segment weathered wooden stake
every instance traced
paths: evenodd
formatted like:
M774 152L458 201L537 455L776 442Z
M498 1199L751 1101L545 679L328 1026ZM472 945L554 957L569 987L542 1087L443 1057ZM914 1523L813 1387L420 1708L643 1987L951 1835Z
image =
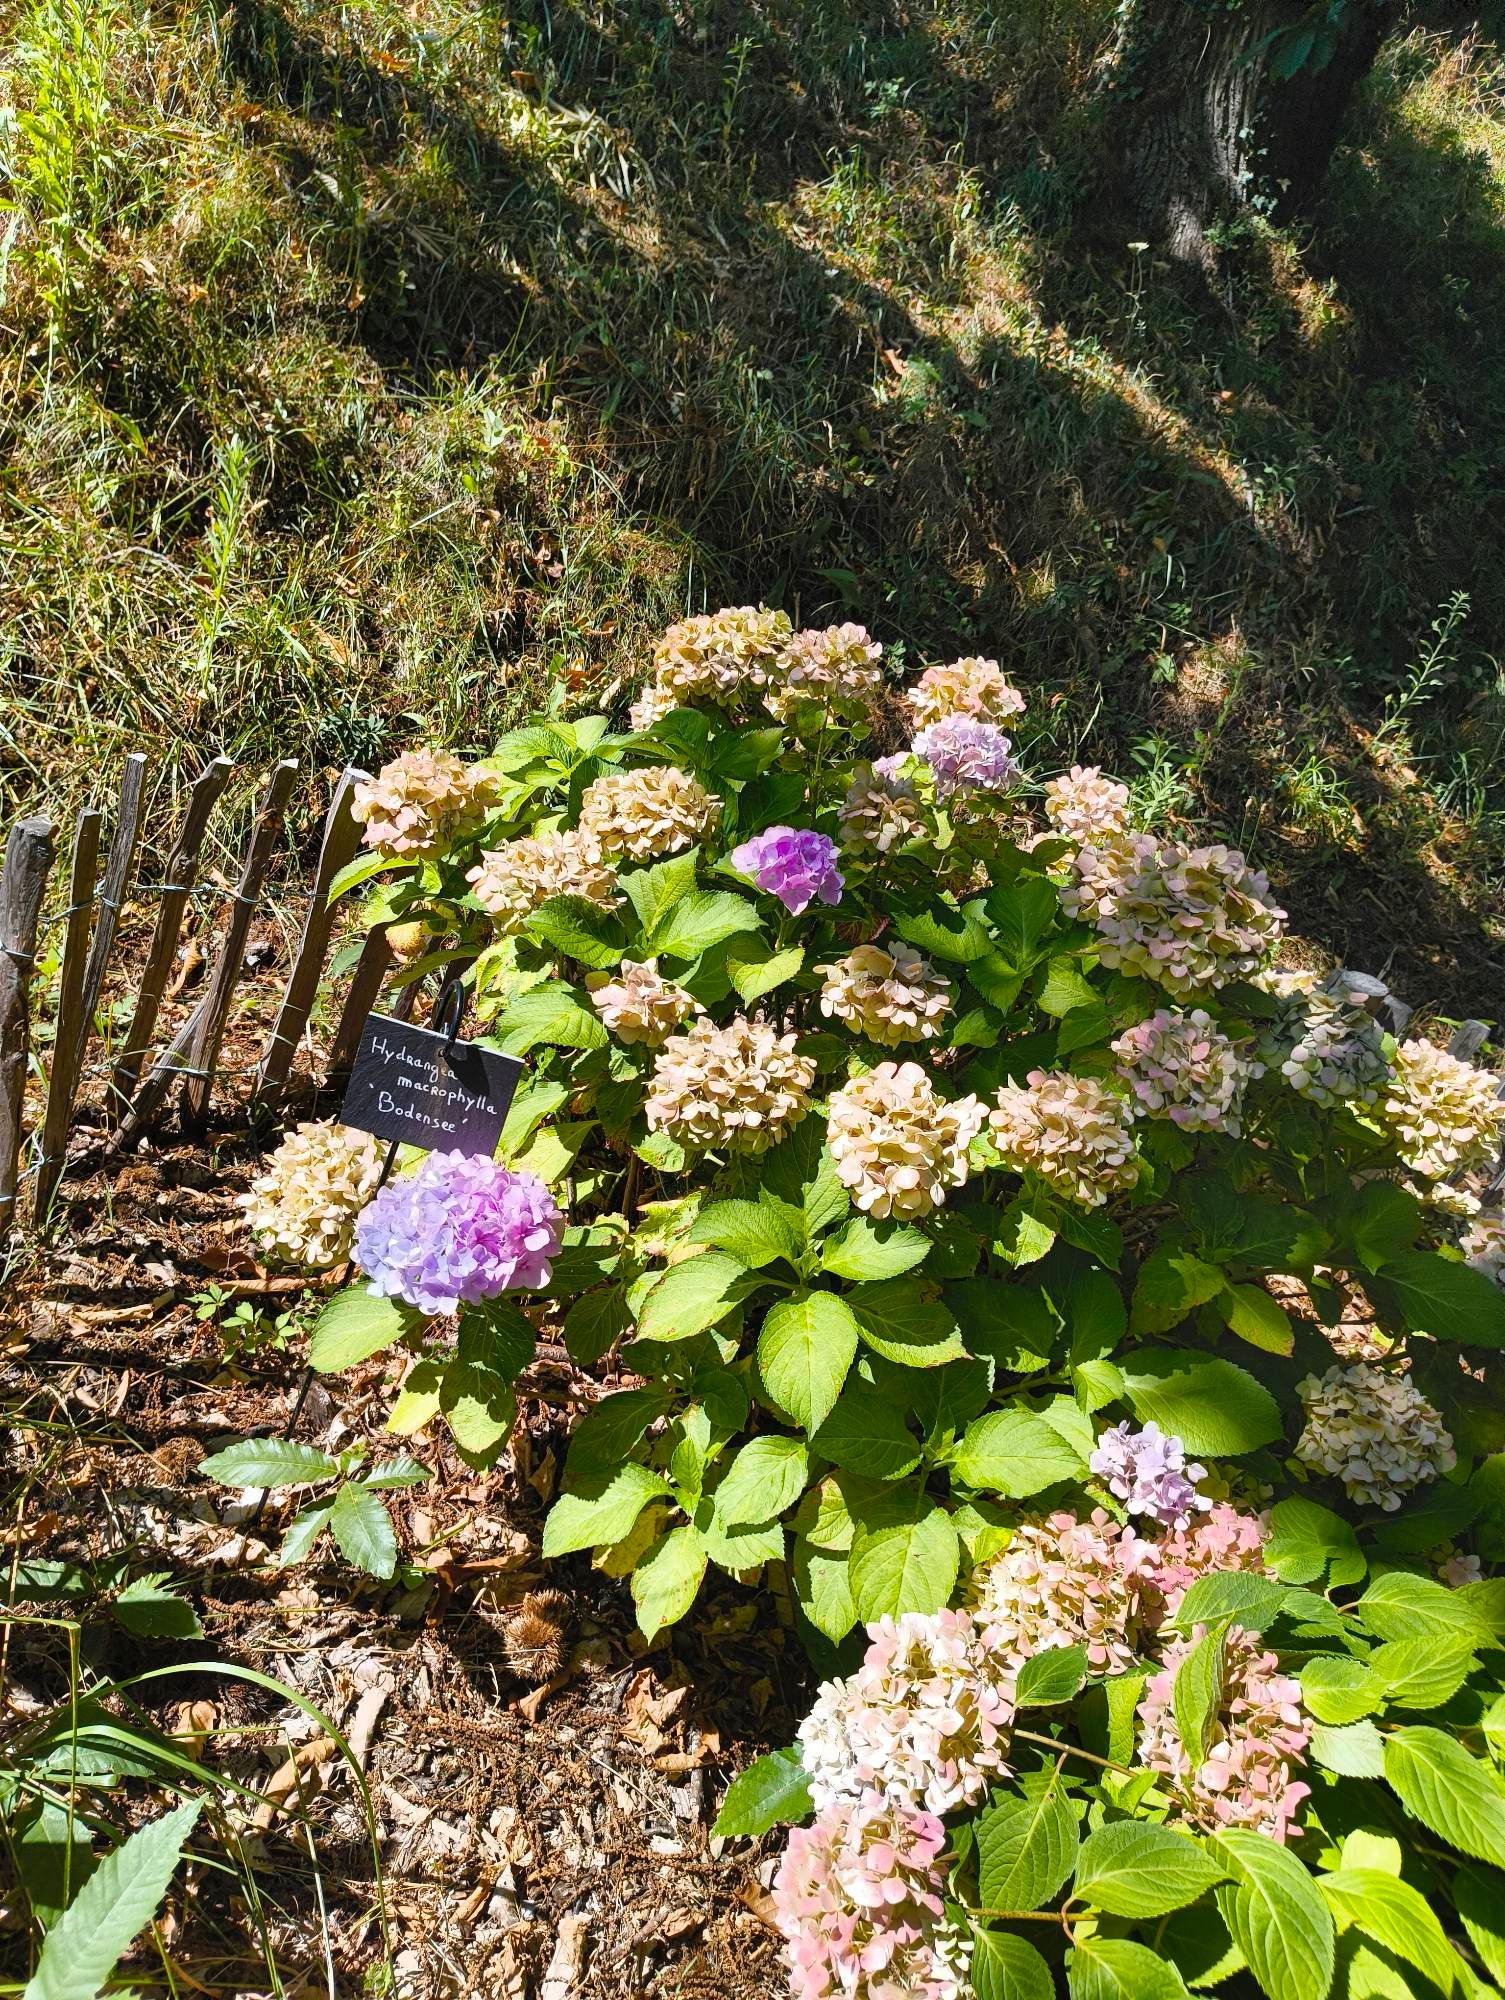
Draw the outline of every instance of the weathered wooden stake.
M344 1077L352 1067L365 1021L375 1006L394 956L384 924L374 928L368 933L345 1000L331 1047L325 1083Z
M202 997L181 1024L140 1085L130 1106L121 1120L110 1146L111 1154L125 1149L144 1132L162 1103L170 1086L190 1062L190 1049L203 1024L205 1003Z
M200 852L211 811L221 795L234 766L229 758L219 755L206 766L192 786L178 835L165 867L164 883L155 928L143 970L134 1015L112 1077L106 1112L112 1123L125 1113L152 1042L163 997L180 936L184 912L196 879Z
M280 761L274 768L248 844L239 885L231 901L225 936L205 989L200 1029L192 1045L182 1100L183 1125L187 1131L201 1129L206 1117L213 1081L234 989L241 971L247 933L280 830L298 769L295 759Z
M106 861L104 879L83 984L81 1015L76 1031L75 1072L80 1074L128 886L139 845L142 797L147 764L145 754L131 752L125 760L116 818Z
M93 914L102 816L96 807L81 811L76 826L70 869L66 925L53 1050L33 1208L34 1226L43 1229L66 1158L68 1130L79 1077L78 1061L86 960Z
M7 1238L14 1218L29 1050L29 993L35 954L39 914L53 854L53 827L44 817L22 819L11 829L0 874L0 1244Z
M327 954L335 913L329 902L329 890L337 874L354 858L362 830L352 811L354 787L368 777L367 772L347 766L340 779L328 812L313 887L298 948L275 1021L258 1069L255 1110L270 1116L280 1103L296 1050L309 1018Z

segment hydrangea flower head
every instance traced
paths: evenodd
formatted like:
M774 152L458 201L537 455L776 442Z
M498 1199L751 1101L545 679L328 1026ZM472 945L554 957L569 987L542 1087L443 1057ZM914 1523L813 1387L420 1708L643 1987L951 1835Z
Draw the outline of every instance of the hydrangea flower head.
M1239 1571L1270 1575L1264 1554L1269 1532L1265 1522L1257 1515L1247 1513L1222 1500L1191 1525L1182 1525L1147 1545L1151 1556L1146 1580L1161 1604L1160 1623L1174 1619L1186 1590L1200 1577L1213 1572Z
M922 728L914 738L912 750L931 770L938 799L980 791L999 792L1009 790L1021 781L1022 771L1012 754L1012 742L996 724L967 716L949 715Z
M623 1043L659 1047L685 1019L704 1012L699 1003L682 987L660 975L656 959L639 962L624 957L614 976L602 970L587 976L586 984L593 1004L606 1027Z
M1346 1102L1366 1110L1378 1104L1392 1075L1391 1064L1385 1052L1383 1026L1365 1006L1360 995L1349 990L1340 974L1313 991L1282 994L1280 1017L1271 1040L1271 1055L1293 1090L1327 1109Z
M381 1169L381 1150L372 1136L336 1123L307 1122L288 1132L241 1200L255 1247L261 1256L309 1270L325 1270L347 1257L356 1218L375 1192Z
M792 914L800 914L815 898L830 906L840 902L845 884L837 865L837 846L828 836L811 829L772 826L734 848L729 857L733 867L756 882L759 888L778 897Z
M871 1794L862 1800L833 1802L809 1826L792 1830L772 1891L776 1920L785 1940L793 2000L962 2000L971 1992L966 1978L971 1943L945 1920L946 1871L941 1858L948 1838L942 1821L931 1813L904 1813Z
M928 667L905 697L917 727L923 727L951 716L967 717L999 725L1025 710L1025 697L1010 683L996 660L971 655L952 664Z
M692 616L669 627L656 646L653 658L653 685L672 707L703 700L724 708L746 707L750 698L769 683L776 663L793 635L788 614L764 607L742 606Z
M1407 1164L1428 1177L1440 1180L1488 1164L1497 1146L1505 1116L1505 1101L1497 1094L1501 1079L1420 1038L1404 1041L1395 1053L1395 1072L1384 1101L1384 1117Z
M561 1240L564 1219L545 1184L532 1175L515 1173L491 1160L455 1152L429 1154L411 1177L388 1184L364 1209L355 1227L354 1256L376 1295L403 1299L425 1313L443 1314L514 1289L537 1289L547 1283Z
M1394 1513L1407 1492L1440 1476L1457 1464L1453 1441L1437 1411L1409 1379L1363 1363L1329 1368L1321 1378L1308 1377L1297 1385L1308 1419L1296 1447L1296 1457L1316 1471L1340 1478L1350 1499Z
M1217 1130L1237 1138L1241 1132L1240 1111L1247 1083L1262 1072L1262 1064L1244 1059L1237 1047L1202 1008L1188 1010L1162 1009L1127 1030L1110 1044L1120 1061L1120 1074L1128 1084L1143 1116L1168 1120L1184 1130Z
M848 623L827 628L804 630L794 635L777 662L764 697L765 707L779 720L792 723L830 721L851 724L862 720L881 683L881 647L860 624Z
M1013 1715L1013 1670L1001 1653L984 1645L981 1631L967 1611L947 1610L885 1618L867 1627L870 1643L861 1668L847 1678L824 1684L798 1734L816 1808L876 1791L898 1808L944 1814L975 1799L1007 1772L1008 1734Z
M480 767L467 767L447 751L424 748L402 753L355 787L351 808L353 817L364 826L364 844L383 853L419 858L437 854L444 843L471 831L482 820L490 794L490 781Z
M824 976L820 1010L824 1015L840 1019L872 1041L885 1046L934 1038L952 1007L951 982L914 948L896 939L886 948L875 943L859 945L837 962L817 968Z
M1195 1765L1179 1734L1173 1712L1176 1670L1206 1629L1198 1625L1192 1637L1174 1639L1165 1652L1161 1670L1150 1679L1138 1709L1140 1723L1139 1762L1164 1777L1181 1819L1213 1833L1229 1826L1258 1832L1282 1844L1291 1836L1293 1817L1311 1788L1293 1777L1293 1768L1301 1768L1312 1729L1298 1682L1280 1673L1277 1654L1264 1650L1259 1637L1235 1625L1227 1629L1223 1643L1223 1687L1205 1757Z
M1130 1107L1095 1078L1064 1071L1047 1073L1038 1070L1029 1072L1024 1085L1006 1084L1000 1090L989 1120L1003 1163L1018 1172L1031 1170L1069 1200L1086 1207L1102 1206L1112 1194L1133 1186L1138 1179Z
M1153 1547L1098 1508L1086 1522L1065 1511L1017 1525L1007 1546L972 1575L973 1613L987 1646L998 1651L1016 1669L1039 1651L1083 1646L1095 1676L1126 1672L1135 1658L1133 1635L1153 1561Z
M1461 1246L1465 1259L1472 1266L1505 1290L1505 1210L1497 1208L1484 1211L1475 1217L1464 1235Z
M1180 996L1257 973L1279 937L1285 913L1270 900L1268 880L1237 851L1218 845L1192 849L1145 834L1104 835L1096 844L1080 848L1072 858L1072 875L1059 891L1066 912L1096 926L1101 960L1108 966L1149 978Z
M1099 766L1073 766L1070 771L1044 783L1044 809L1053 834L1082 843L1127 830L1131 796L1127 786L1104 776Z
M643 862L679 852L702 840L720 819L721 802L688 773L671 766L654 766L605 774L587 787L582 799L577 832L588 849L608 859L622 856Z
M1091 1470L1098 1475L1131 1515L1144 1515L1162 1527L1184 1531L1194 1513L1209 1510L1212 1501L1198 1493L1196 1484L1207 1476L1201 1464L1187 1464L1184 1445L1178 1437L1164 1433L1153 1419L1137 1432L1127 1420L1101 1433L1089 1461Z
M518 932L541 903L557 895L576 895L604 909L611 907L618 889L614 871L605 865L598 848L578 830L517 837L481 854L479 864L466 873L476 900L493 919L502 935Z
M832 1093L829 1103L829 1144L839 1177L859 1209L876 1218L923 1216L944 1203L947 1189L962 1185L968 1176L968 1147L984 1126L985 1109L974 1095L950 1101L941 1097L920 1064L884 1062Z
M842 847L852 854L874 849L881 855L920 832L924 822L916 786L906 774L907 756L897 755L877 759L869 765L858 766L838 814Z
M736 1152L758 1154L774 1146L809 1112L815 1060L799 1053L795 1033L780 1034L772 1024L738 1015L722 1028L707 1016L698 1017L684 1032L668 1036L659 1048L645 1104L646 1119L651 1130L662 1130L679 1143L696 1150L721 1146Z

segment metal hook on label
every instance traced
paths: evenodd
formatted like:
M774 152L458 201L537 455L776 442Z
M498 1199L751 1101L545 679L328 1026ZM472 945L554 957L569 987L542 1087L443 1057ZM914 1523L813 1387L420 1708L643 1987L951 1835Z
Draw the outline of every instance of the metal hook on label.
M451 1059L456 1046L465 1007L466 997L463 984L457 979L443 989L436 1003L431 1023L433 1030L444 1034L445 1040L442 1056L447 1062Z

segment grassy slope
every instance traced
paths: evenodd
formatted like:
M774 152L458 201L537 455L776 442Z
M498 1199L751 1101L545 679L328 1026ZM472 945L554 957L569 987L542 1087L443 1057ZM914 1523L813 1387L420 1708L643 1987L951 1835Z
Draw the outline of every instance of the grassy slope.
M1092 129L1080 106L1108 8L812 3L543 5L237 0L221 15L129 0L30 0L13 20L6 151L14 199L0 344L0 771L5 809L72 791L144 738L188 766L212 740L252 763L295 746L318 761L369 760L427 730L476 746L555 683L592 695L635 681L654 631L687 607L765 597L808 621L857 614L909 661L986 650L1037 691L1025 740L1036 762L1092 755L1136 778L1149 806L1240 839L1272 872L1305 932L1371 969L1392 950L1403 990L1498 1012L1505 847L1505 559L1505 72L1492 44L1417 32L1391 45L1333 178L1329 216L1304 245L1254 226L1228 242L1216 301L1123 242L1093 240Z

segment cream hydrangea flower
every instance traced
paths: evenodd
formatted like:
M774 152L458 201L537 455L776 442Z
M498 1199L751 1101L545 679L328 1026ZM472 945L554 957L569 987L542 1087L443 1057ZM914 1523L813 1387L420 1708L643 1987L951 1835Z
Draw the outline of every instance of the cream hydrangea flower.
M848 623L825 628L800 631L791 639L772 670L763 703L778 721L795 721L806 715L846 722L861 722L882 683L881 662L882 648L860 624Z
M1017 1525L1007 1546L972 1573L972 1612L985 1646L999 1654L1014 1670L1042 1651L1083 1646L1093 1675L1118 1674L1133 1665L1141 1596L1153 1559L1152 1546L1098 1508L1086 1522L1065 1511Z
M1258 1636L1234 1624L1227 1629L1222 1640L1222 1687L1205 1756L1195 1765L1181 1738L1175 1716L1174 1687L1176 1671L1207 1628L1198 1625L1192 1636L1173 1639L1139 1706L1139 1762L1165 1778L1180 1819L1213 1833L1232 1826L1258 1832L1281 1844L1289 1838L1294 1815L1311 1788L1292 1776L1303 1764L1312 1729L1298 1682L1280 1672L1277 1654L1264 1648Z
M777 663L792 638L792 623L784 612L761 607L743 606L691 617L670 627L656 647L653 660L654 686L684 704L703 699L724 708L738 706L770 684Z
M684 988L662 977L654 959L639 963L625 958L614 976L603 971L588 975L586 983L592 1002L606 1027L624 1044L659 1047L684 1020L703 1011L697 1001Z
M876 944L863 944L835 963L816 968L825 976L820 1006L824 1016L841 1020L872 1041L885 1046L934 1038L952 1007L951 983L914 948L897 940L888 949Z
M348 1257L356 1217L375 1194L382 1167L383 1151L372 1136L333 1122L305 1122L286 1135L240 1201L257 1254L266 1260L314 1271L327 1269Z
M1096 1207L1137 1182L1131 1107L1096 1079L1063 1071L1030 1071L1025 1085L1003 1085L988 1119L1003 1162L1017 1172L1032 1171L1066 1198L1081 1206Z
M1346 1102L1361 1110L1377 1106L1393 1073L1384 1048L1384 1028L1364 1004L1362 994L1346 986L1343 973L1337 973L1319 987L1296 988L1281 995L1281 1016L1269 1046L1291 1088L1326 1109Z
M1059 893L1066 912L1096 926L1104 964L1148 977L1178 996L1255 974L1278 940L1285 913L1270 900L1268 878L1250 867L1241 853L1221 845L1190 849L1146 835L1121 834L1079 849L1072 858L1072 874Z
M1008 1733L1013 1717L1013 1669L1000 1653L985 1645L981 1631L966 1611L884 1617L867 1628L870 1642L863 1663L852 1676L824 1684L798 1732L816 1809L875 1791L896 1807L944 1814L972 1801L1007 1772Z
M1204 1010L1161 1009L1114 1040L1110 1046L1120 1059L1120 1074L1131 1089L1142 1116L1168 1120L1184 1130L1216 1130L1237 1138L1241 1130L1240 1113L1245 1088L1263 1069L1263 1064L1244 1058L1237 1047Z
M1501 1079L1458 1058L1422 1039L1401 1042L1394 1059L1394 1074L1384 1101L1383 1115L1405 1162L1421 1174L1439 1180L1489 1164L1500 1141L1505 1102L1497 1095Z
M968 1174L968 1147L983 1125L986 1110L974 1096L948 1102L939 1096L925 1070L919 1064L885 1062L831 1094L828 1112L828 1142L840 1179L859 1209L876 1218L924 1216L943 1204L947 1189L962 1185Z
M1497 1285L1505 1290L1505 1209L1485 1210L1474 1218L1462 1241L1461 1247L1468 1264L1488 1277Z
M739 1015L722 1028L708 1018L697 1019L686 1032L668 1037L658 1052L645 1107L648 1125L691 1149L722 1147L739 1153L759 1154L774 1146L809 1112L815 1062L797 1052L797 1037Z
M609 773L595 780L584 792L577 828L583 842L608 858L623 856L643 862L667 856L702 841L719 821L722 800L708 793L692 775L674 767L653 767Z
M916 785L905 774L906 757L892 755L858 767L838 812L841 844L849 853L870 849L882 854L920 833L925 822Z
M679 704L673 689L651 680L641 691L628 712L629 727L635 731L646 731Z
M1025 710L1026 699L1007 679L997 661L972 655L952 663L928 667L905 697L917 730L950 716L964 716L999 725Z
M1127 786L1104 776L1099 766L1075 766L1067 773L1045 782L1045 813L1054 834L1085 844L1127 831L1129 825L1130 793Z
M1307 1377L1297 1386L1306 1412L1306 1426L1296 1446L1296 1457L1317 1472L1340 1478L1350 1499L1391 1512L1398 1510L1406 1493L1439 1477L1457 1463L1452 1440L1438 1412L1408 1379L1363 1363L1330 1367L1322 1377Z
M422 748L405 752L381 767L376 776L355 785L351 809L354 818L364 826L364 844L381 852L409 858L424 858L437 854L444 845L478 826L490 801L490 779L479 767L467 767L447 751Z
M483 851L478 865L466 874L477 901L495 921L502 935L517 931L543 902L556 895L575 895L602 908L610 908L616 897L616 874L604 864L596 847L578 832L555 832L518 837L495 849Z

